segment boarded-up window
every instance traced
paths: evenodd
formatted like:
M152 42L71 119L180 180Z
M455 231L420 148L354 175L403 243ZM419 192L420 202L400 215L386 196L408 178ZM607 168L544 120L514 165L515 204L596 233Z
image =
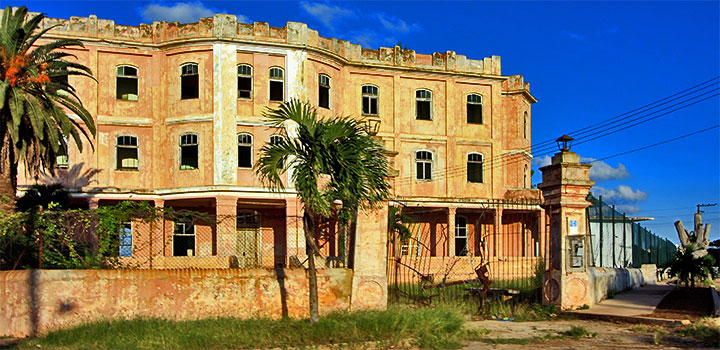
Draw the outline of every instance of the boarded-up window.
M198 65L194 63L188 63L181 66L181 99L193 99L199 97L199 80Z
M197 169L199 164L198 134L186 134L180 136L180 170L186 170Z
M467 96L467 123L471 123L482 124L483 120L482 115L482 96L477 94L471 94Z
M416 91L416 119L423 120L432 120L432 92L428 90L421 89Z

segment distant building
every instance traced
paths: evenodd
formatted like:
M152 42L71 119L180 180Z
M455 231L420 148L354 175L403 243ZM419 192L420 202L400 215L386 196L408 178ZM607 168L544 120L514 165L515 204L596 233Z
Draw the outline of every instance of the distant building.
M272 28L266 23L242 24L233 15L219 14L188 24L158 22L136 26L116 25L113 21L95 18L45 19L43 26L60 25L47 34L49 38L80 38L86 48L68 50L92 70L98 82L73 76L69 78L88 110L96 117L98 132L94 143L95 151L79 154L73 145L59 161L58 178L43 178L45 182L60 181L72 190L75 205L91 208L124 200L150 201L158 206L193 209L219 215L238 215L237 221L229 224L238 235L222 234L214 227L194 227L194 223L169 223L163 234L163 256L170 261L175 256L195 256L178 259L186 266L202 266L201 258L223 262L226 256L250 256L260 266L286 265L291 256L306 254L298 217L301 207L292 188L281 194L272 194L264 188L252 170L262 145L272 142L278 131L263 124L263 111L293 97L312 102L323 116L353 116L369 121L392 154L394 204L404 205L418 219L416 232L397 254L443 256L488 254L496 257L532 254L541 221L540 192L530 188L530 148L531 104L536 102L522 76L502 76L498 55L474 61L454 52L421 54L398 47L370 50L344 40L323 38L303 23L288 22L285 28ZM503 233L502 227L521 238L522 246L503 246L502 239L485 238ZM139 237L124 245L124 255L138 255ZM247 249L240 246L237 239L256 240ZM323 248L331 255L336 249L332 242ZM28 185L34 181L20 178L18 183ZM521 198L524 204L505 205Z

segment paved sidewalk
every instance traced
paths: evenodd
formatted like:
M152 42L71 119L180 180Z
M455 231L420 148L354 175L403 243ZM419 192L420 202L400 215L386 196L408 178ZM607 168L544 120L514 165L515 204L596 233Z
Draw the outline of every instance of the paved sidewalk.
M652 323L657 324L679 323L678 321L648 317L644 316L652 313L663 298L666 295L676 287L662 283L657 285L648 285L616 294L613 298L604 300L589 309L581 310L575 310L571 312L581 318L592 319L600 319L614 321Z

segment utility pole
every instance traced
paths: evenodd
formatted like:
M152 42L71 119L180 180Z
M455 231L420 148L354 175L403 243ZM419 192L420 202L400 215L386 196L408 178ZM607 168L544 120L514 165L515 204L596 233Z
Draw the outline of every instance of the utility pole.
M716 204L718 203L714 203L710 204L697 204L697 213L703 213L700 208L703 207L710 207L718 205Z

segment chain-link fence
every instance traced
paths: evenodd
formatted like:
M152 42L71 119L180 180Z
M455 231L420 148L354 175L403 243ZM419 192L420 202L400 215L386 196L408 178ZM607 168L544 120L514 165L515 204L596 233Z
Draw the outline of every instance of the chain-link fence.
M96 210L42 211L19 213L0 219L0 269L45 268L123 268L150 269L193 268L263 268L307 266L306 242L301 217L287 216L284 209L268 209L262 210L238 209L237 215L216 215L205 212L154 207L127 202L116 206L100 208ZM322 255L316 262L318 267L332 267L347 266L349 236L335 220L324 220L317 225L315 242Z
M665 266L672 259L677 248L671 241L652 233L637 222L644 218L629 217L624 213L617 211L614 206L603 203L602 197L596 198L590 194L589 199L592 204L588 209L589 230L592 249L592 260L595 267L633 267L638 268L643 264L655 264L659 266Z

